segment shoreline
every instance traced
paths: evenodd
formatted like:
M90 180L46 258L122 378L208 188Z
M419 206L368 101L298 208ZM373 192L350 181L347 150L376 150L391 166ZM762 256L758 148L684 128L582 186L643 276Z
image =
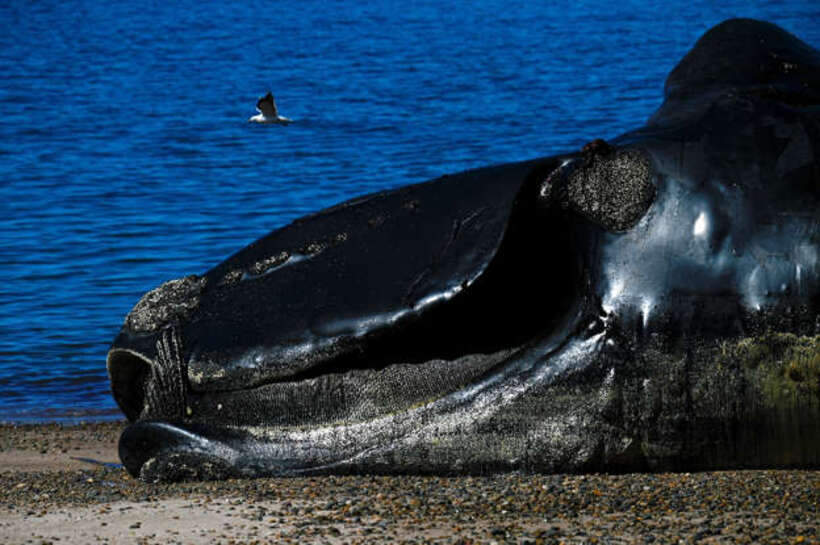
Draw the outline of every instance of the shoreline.
M510 474L459 477L369 476L290 477L147 485L129 476L118 464L117 441L125 421L70 424L2 424L0 432L0 542L9 543L253 543L533 543L555 544L608 543L617 544L672 543L820 543L820 470L758 470L612 475L542 475Z

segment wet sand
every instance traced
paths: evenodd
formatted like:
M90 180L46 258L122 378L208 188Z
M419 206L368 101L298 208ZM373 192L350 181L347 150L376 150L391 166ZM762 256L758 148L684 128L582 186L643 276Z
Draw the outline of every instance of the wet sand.
M173 484L145 484L128 476L123 469L102 464L117 464L116 443L124 423L98 423L63 427L58 425L0 426L0 543L226 543L527 543L538 544L761 543L796 544L820 543L820 471L734 471L685 474L561 475L510 474L484 477L346 476L280 478Z

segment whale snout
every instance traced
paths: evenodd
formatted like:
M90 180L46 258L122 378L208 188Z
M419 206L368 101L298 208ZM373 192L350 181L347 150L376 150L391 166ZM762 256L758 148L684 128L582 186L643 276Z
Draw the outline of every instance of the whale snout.
M131 422L139 420L158 419L170 421L178 421L183 419L186 413L186 394L185 367L180 354L180 339L175 327L169 327L159 332L152 338L153 346L143 340L136 343L124 341L116 342L109 352L107 358L107 367L113 395L120 408ZM127 336L123 335L117 341Z

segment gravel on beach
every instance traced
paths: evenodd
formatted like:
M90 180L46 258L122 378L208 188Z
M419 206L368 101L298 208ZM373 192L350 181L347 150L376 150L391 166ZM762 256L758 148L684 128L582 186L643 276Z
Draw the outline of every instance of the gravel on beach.
M116 441L124 423L98 423L78 425L0 426L0 542L7 543L439 543L625 544L820 543L820 471L790 470L757 470L696 473L557 475L508 474L484 476L336 476L273 478L169 484L146 484L132 478L121 468L110 465L116 461ZM27 471L24 461L39 456L52 460L51 466L33 465L36 470ZM89 451L97 453L97 457L72 455Z

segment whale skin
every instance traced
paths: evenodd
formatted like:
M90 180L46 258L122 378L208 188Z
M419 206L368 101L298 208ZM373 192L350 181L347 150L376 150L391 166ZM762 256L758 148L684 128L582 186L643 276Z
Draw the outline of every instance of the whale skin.
M169 281L145 294L128 315L106 358L113 395L129 421L118 448L127 471L147 481L329 473L445 473L690 470L760 467L817 467L820 463L820 212L820 52L771 23L735 18L710 29L667 77L662 105L645 125L618 137L553 156L477 169L354 199L298 220L261 238L203 274Z

